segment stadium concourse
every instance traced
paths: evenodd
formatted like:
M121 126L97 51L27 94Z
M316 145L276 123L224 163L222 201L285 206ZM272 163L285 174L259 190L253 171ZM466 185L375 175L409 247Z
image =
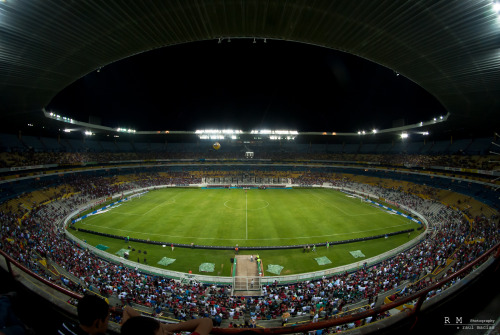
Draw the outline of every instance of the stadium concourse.
M45 198L35 191L19 195L1 205L1 248L8 254L38 274L77 293L91 291L106 297L115 304L131 303L143 311L158 316L181 320L203 316L222 319L222 326L249 325L253 319L259 327L277 321L284 323L334 318L365 310L381 304L388 294L395 298L415 292L430 285L438 279L456 272L499 242L497 211L481 207L471 198L461 198L455 204L462 209L441 205L437 190L426 185L380 180L376 183L359 183L368 177L309 171L292 173L293 183L307 185L328 183L374 194L388 200L408 207L422 214L428 221L431 228L423 241L413 248L381 262L347 273L338 274L318 280L263 286L260 297L233 297L231 286L200 283L196 281L184 282L174 279L142 273L140 267L132 268L106 261L93 254L82 245L65 238L64 227L56 225L77 208L102 198L131 189L162 184L189 185L200 183L203 174L221 176L242 173L237 171L223 171L203 168L199 173L153 169L147 174L84 176L77 173L70 173L59 176L57 180L40 178L29 182L32 189L44 189ZM374 322L378 319L388 317L391 313L383 313L377 317L343 325L329 331L340 331ZM257 171L257 175L281 177L288 174L277 168L268 168L265 172ZM456 279L438 291L429 291L428 298L437 295L460 280ZM421 156L420 161L436 160L440 158ZM392 161L390 156L373 156L381 160ZM470 166L478 165L471 158ZM45 260L49 266L43 266L41 260ZM443 156L442 161L453 162ZM460 156L460 162L469 160ZM59 156L45 153L46 157ZM35 160L36 155L26 155ZM80 154L68 154L76 158ZM470 223L465 215L473 219Z

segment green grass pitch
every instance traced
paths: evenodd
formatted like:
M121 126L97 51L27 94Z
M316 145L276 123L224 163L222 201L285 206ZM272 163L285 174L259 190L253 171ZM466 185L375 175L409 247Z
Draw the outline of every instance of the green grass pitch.
M199 245L228 246L260 246L310 244L353 239L415 228L419 225L398 215L394 215L340 192L327 189L262 190L169 188L150 192L140 197L114 207L104 213L91 216L76 224L75 227L112 234L150 240ZM326 269L313 260L317 257L326 256L333 262L327 267L335 267L363 260L354 258L348 251L361 250L367 258L391 249L409 240L405 234L388 238L333 246L318 248L316 253L303 253L300 249L282 250L263 250L258 252L265 264L277 264L285 267L281 274L292 274ZM131 242L132 247L148 251L147 263L154 266L163 257L175 258L176 262L164 267L172 270L197 273L198 266L205 262L217 264L213 275L230 275L230 258L234 256L234 251L176 248L172 253L171 248ZM113 253L127 246L124 241L78 232L74 234L93 245L102 244L111 247L106 251ZM130 260L143 262L144 255L132 253ZM258 253L243 250L243 254Z

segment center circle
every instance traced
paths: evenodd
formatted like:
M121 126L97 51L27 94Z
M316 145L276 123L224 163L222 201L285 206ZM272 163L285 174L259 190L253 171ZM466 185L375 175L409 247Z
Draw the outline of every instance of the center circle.
M264 200L254 200L254 202L260 202L262 203L261 207L253 208L239 208L231 207L230 204L234 201L228 200L225 203L224 201L224 206L230 209L237 210L249 210L247 211L259 210L267 208L269 206L269 202L268 202Z

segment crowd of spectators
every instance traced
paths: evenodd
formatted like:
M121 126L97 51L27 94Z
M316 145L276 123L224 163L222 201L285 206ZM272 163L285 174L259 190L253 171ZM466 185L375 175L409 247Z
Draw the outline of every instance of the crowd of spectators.
M324 163L329 162L341 162L345 164L356 164L360 163L382 166L392 166L430 168L434 166L463 168L472 169L491 170L498 167L492 155L447 155L439 154L431 155L409 154L372 154L350 153L312 153L290 152L276 152L263 150L255 152L254 160L261 159L277 162L300 162L311 161ZM152 163L163 160L187 160L198 161L204 159L229 160L244 159L239 151L224 152L211 150L204 152L171 152L167 151L151 152L128 152L124 153L114 152L15 152L1 152L0 157L0 168L35 166L50 164L56 164L60 166L79 166L97 164L118 164L122 162L148 162Z
M67 215L82 205L107 196L135 188L165 184L179 184L201 182L187 172L174 175L151 174L118 181L116 177L79 178L77 174L65 177L66 190L77 191L77 195L45 205L37 204L28 216L21 217L13 211L0 211L1 232L1 248L13 257L37 273L80 293L90 290L105 296L115 296L125 303L134 303L149 308L157 314L171 315L180 320L196 317L247 318L254 321L281 318L285 312L293 316L309 316L313 322L319 318L336 317L345 311L348 305L363 301L373 307L379 295L404 286L406 294L427 286L433 281L431 274L441 268L449 275L475 259L499 241L498 217L475 217L472 224L464 218L463 214L432 199L425 199L400 190L365 184L358 184L345 177L334 178L330 175L306 174L298 180L306 184L328 184L377 195L391 202L405 206L422 214L434 229L423 241L411 249L376 264L368 265L354 272L339 274L314 281L307 281L284 285L275 284L262 287L261 297L231 297L231 287L226 285L206 285L194 281L185 283L169 278L141 273L139 268L129 268L120 263L110 263L98 257L84 247L66 238L62 227L57 225ZM68 272L68 276L58 278L46 270L38 261L44 257ZM359 324L348 324L339 329L349 328ZM446 268L448 258L452 265Z

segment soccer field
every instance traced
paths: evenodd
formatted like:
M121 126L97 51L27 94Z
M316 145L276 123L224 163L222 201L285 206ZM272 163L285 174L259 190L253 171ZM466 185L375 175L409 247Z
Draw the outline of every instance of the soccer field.
M134 238L173 243L220 246L264 246L310 244L353 239L389 233L418 227L419 225L405 218L391 213L340 192L329 189L272 189L262 190L169 188L149 192L142 196L115 206L104 212L87 218L75 224L75 228L83 228L95 231Z

